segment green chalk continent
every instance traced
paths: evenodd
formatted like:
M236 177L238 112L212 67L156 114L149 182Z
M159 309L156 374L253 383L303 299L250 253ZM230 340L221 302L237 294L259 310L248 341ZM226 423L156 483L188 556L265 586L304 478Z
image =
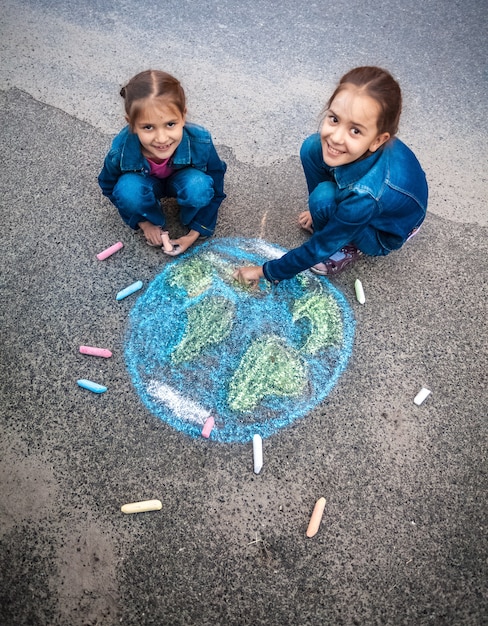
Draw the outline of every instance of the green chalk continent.
M254 409L264 397L271 395L292 397L300 395L306 383L306 369L294 350L286 346L280 338L272 336L258 338L252 342L243 357L229 384L228 402L231 409L237 411L249 411Z
M181 341L176 347L172 354L172 360L176 363L193 360L201 354L205 349L222 341L230 334L234 316L234 304L224 297L206 297L198 303L187 309L187 323L184 335Z
M342 340L343 326L339 307L332 296L321 293L314 293L301 298L294 303L292 314L294 322L306 317L310 323L311 329L306 341L300 351L314 354L321 349L336 344Z
M208 289L212 283L213 277L213 267L207 263L205 258L194 258L173 267L171 275L167 282L171 285L185 289L189 297L194 297L202 293Z

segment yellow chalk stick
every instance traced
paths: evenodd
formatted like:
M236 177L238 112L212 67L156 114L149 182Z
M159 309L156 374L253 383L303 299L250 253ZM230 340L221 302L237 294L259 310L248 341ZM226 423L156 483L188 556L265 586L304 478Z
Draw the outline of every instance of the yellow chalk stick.
M308 528L306 533L307 537L313 537L318 531L321 521L326 503L326 499L322 496L316 503L310 520Z
M162 508L162 501L156 499L148 500L126 504L121 507L121 511L126 514L150 511L161 510Z

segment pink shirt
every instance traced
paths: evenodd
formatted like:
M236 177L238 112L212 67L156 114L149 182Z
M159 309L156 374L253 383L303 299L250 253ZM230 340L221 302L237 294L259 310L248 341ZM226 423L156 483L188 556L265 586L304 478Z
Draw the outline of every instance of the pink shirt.
M151 175L161 179L169 177L175 170L167 165L168 164L170 157L161 163L156 163L150 159L147 159L150 165L150 173Z

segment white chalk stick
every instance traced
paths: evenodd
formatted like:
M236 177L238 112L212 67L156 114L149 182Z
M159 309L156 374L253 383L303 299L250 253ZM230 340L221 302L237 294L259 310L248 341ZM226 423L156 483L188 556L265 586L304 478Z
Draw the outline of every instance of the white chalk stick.
M365 302L365 296L362 284L360 280L356 278L355 285L355 291L357 299L360 304L364 304Z
M429 396L431 392L430 390L426 388L422 388L419 393L418 393L414 399L414 403L417 405L421 405L425 399Z
M253 457L254 473L259 474L262 469L263 465L263 457L262 438L258 433L253 436Z
M156 499L148 500L126 504L121 507L121 511L126 514L159 510L163 509L162 508L162 501Z

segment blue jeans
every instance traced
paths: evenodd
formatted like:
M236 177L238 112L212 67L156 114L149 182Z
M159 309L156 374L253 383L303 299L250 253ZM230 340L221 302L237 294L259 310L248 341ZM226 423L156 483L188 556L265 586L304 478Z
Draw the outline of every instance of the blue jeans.
M213 179L205 173L190 167L175 171L170 177L165 179L134 173L123 174L116 183L113 192L113 201L125 223L134 229L138 229L138 222L146 221L164 228L166 220L159 200L164 197L175 197L180 210L180 219L183 224L205 236L213 234L217 219L217 211L211 206L214 195Z
M339 189L324 163L323 158L321 144L315 141L305 140L302 146L300 155L309 192L309 208L313 223L314 232L318 233L324 229L330 220L336 213L339 207L338 198ZM388 254L377 238L377 230L366 223L347 243L354 246L367 255L379 256ZM341 239L336 227L335 232L336 238Z

